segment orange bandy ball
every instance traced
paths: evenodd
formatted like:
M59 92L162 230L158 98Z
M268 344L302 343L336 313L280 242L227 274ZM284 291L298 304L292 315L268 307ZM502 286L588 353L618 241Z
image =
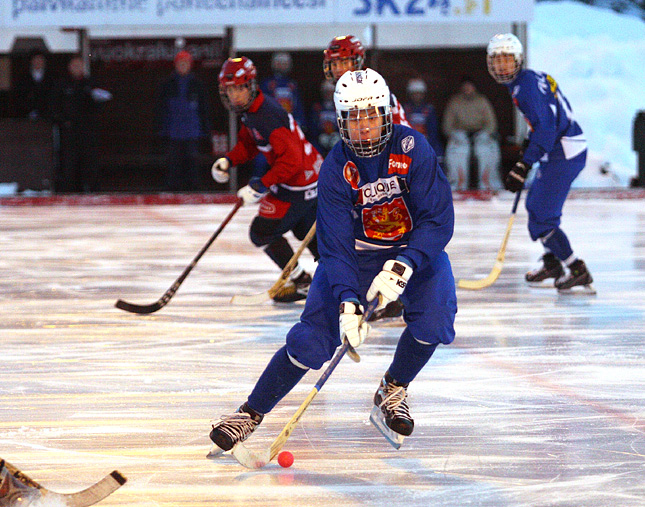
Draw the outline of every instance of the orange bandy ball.
M278 456L278 462L281 467L286 468L290 467L293 463L294 461L294 457L292 453L288 451L282 451Z

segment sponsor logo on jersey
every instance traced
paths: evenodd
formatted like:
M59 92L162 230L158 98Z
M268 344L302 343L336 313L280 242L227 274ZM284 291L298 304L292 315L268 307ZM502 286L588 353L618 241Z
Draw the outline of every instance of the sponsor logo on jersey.
M390 154L388 164L388 174L395 174L404 175L408 174L412 159L406 155L400 154Z
M394 196L399 196L404 192L398 177L394 176L389 178L383 178L379 179L375 182L369 183L363 186L359 189L358 204L366 204L379 201L385 198L390 198Z
M272 216L276 214L277 213L277 209L275 205L271 202L270 202L265 199L264 199L260 202L260 206L259 211L263 216Z
M345 179L350 185L354 190L358 190L358 186L360 178L358 170L356 165L351 161L347 161L343 169L343 175Z
M402 138L401 145L404 152L405 153L407 153L414 148L415 144L413 136L408 136L403 139Z
M412 220L408 209L403 198L399 197L388 202L368 208L362 210L362 220L364 233L367 238L390 241L395 241L399 239L406 233L412 230Z

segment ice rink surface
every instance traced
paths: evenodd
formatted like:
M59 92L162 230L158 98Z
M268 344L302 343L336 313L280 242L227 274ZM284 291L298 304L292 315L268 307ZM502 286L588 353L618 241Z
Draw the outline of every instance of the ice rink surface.
M257 472L244 469L230 456L208 461L210 421L235 410L243 401L303 307L298 305L231 306L233 294L268 290L279 271L248 239L248 227L255 209L241 209L166 306L151 316L129 314L113 307L118 298L143 305L157 301L183 271L234 205L128 206L49 206L0 208L0 414L0 455L52 490L66 492L81 490L116 468L130 481L100 505L149 507L243 505L272 506L586 506L645 506L645 207L642 200L569 199L562 226L595 278L596 296L563 296L550 289L531 289L523 283L524 272L535 266L542 247L529 241L523 204L513 228L502 275L492 287L476 292L458 289L457 337L453 345L441 346L409 389L415 431L396 452L367 421L374 392L392 357L402 326L375 323L357 364L345 357L307 411L285 447L295 455L295 464L286 470L273 463ZM448 249L456 278L483 278L491 269L511 212L510 194L487 201L456 201L456 230ZM313 371L268 416L247 444L257 451L269 445L311 390L321 373ZM307 252L304 266L315 267Z

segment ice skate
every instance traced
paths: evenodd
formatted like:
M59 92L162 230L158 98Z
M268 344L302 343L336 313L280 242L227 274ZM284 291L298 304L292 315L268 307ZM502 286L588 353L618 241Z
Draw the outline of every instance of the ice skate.
M274 301L286 303L287 302L293 302L306 299L312 281L312 277L307 272L303 271L295 280L291 280L285 284L273 298Z
M552 288L551 284L542 283L547 280L554 279L554 281L563 276L565 272L559 259L553 253L545 253L541 258L543 264L539 267L526 273L525 280L533 287L545 287Z
M206 457L212 458L216 457L227 451L231 450L237 443L246 440L263 420L264 415L253 411L245 402L234 414L221 417L218 421L213 423L213 428L210 433L210 438L214 444Z
M596 292L592 285L593 279L586 266L583 260L578 259L569 266L569 273L556 279L555 286L560 294L583 294L594 295Z
M403 313L404 307L400 300L396 300L389 303L384 308L373 313L371 317L368 320L369 322L386 319L396 319L402 317Z
M405 437L410 435L414 428L414 422L410 415L407 400L407 384L400 385L395 383L393 378L387 372L382 380L378 389L374 396L374 406L370 416L370 420L394 448L399 449L401 446Z

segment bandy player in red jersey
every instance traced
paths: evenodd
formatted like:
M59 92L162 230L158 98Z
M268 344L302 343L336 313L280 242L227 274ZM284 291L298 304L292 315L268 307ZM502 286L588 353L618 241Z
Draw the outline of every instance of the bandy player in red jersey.
M363 70L365 61L365 50L358 38L352 35L334 37L324 52L323 67L324 76L327 80L335 84L345 72L350 71ZM390 103L393 123L410 126L405 116L404 110L400 103L394 94L390 92Z
M241 124L236 145L223 157L216 160L212 168L212 177L219 183L228 183L230 167L248 162L261 153L266 157L269 167L264 175L252 177L247 185L238 191L238 197L244 200L244 205L260 203L259 212L250 225L250 238L255 246L261 247L282 270L294 254L284 234L291 230L297 239L302 240L316 220L318 175L323 158L307 140L293 117L284 110L276 100L263 94L257 84L257 71L252 61L245 57L226 59L219 75L219 90L221 99L226 108L240 115ZM298 264L291 273L293 284L274 297L274 301L287 302L305 299L312 277ZM315 237L308 246L314 258L318 258L317 242Z

